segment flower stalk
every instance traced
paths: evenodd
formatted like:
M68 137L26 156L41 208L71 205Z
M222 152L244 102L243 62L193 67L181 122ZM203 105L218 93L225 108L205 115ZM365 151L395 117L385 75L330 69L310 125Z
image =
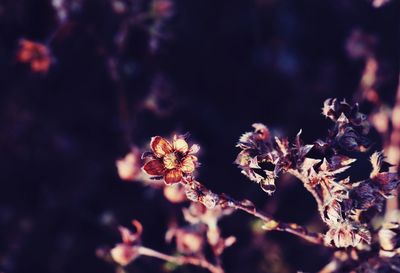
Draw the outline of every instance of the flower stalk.
M202 258L195 257L189 256L171 256L143 246L138 247L138 254L145 256L147 256L157 258L161 260L179 265L192 265L200 267L206 269L212 273L224 273L224 270L220 267L214 265Z

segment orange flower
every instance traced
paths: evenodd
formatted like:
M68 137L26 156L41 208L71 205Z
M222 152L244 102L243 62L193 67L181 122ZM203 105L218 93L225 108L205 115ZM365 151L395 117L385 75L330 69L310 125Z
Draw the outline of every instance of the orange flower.
M153 158L144 165L143 170L148 174L152 176L162 176L166 184L171 184L180 182L184 176L193 173L197 165L197 158L193 154L197 153L199 149L199 145L194 145L189 149L188 143L186 141L183 137L174 136L172 144L167 140L159 136L157 136L152 138L150 145L152 150L151 157Z
M51 57L50 52L47 46L43 44L38 43L24 39L20 40L20 47L17 54L17 61L24 63L29 63L33 72L47 72L51 64Z

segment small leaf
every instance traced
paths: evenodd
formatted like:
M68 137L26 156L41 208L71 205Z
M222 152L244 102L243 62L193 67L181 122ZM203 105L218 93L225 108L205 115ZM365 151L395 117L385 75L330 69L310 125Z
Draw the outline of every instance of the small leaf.
M270 220L270 221L264 223L262 227L262 229L269 231L274 230L279 226L279 223L278 222L274 220Z
M380 172L382 163L384 158L383 156L383 152L374 152L370 157L370 162L373 168L370 174L370 178L372 178L376 177L379 173Z

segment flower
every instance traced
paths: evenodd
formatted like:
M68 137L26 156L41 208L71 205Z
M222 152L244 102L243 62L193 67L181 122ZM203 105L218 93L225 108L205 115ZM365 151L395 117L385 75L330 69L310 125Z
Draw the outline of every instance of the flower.
M209 191L201 198L201 203L209 209L212 209L216 207L218 203L219 199L218 195Z
M115 262L123 266L127 265L135 259L138 255L138 254L135 248L131 246L121 243L115 246L110 252L111 256Z
M218 226L218 222L223 216L231 214L233 210L229 208L222 208L220 205L212 209L208 208L201 203L196 203L192 202L189 207L183 209L183 215L185 220L190 223L192 227L199 226L206 226L206 232L205 234L207 241L217 255L221 255L224 249L232 245L236 241L236 237L231 236L227 238L222 238L220 229Z
M179 203L184 202L188 200L186 196L185 187L181 184L173 184L175 185L165 186L164 185L163 191L164 197L169 201L172 203Z
M325 242L330 245L333 241L333 245L339 248L342 247L346 248L350 246L357 247L360 243L364 242L370 245L371 241L371 235L369 231L363 226L356 226L352 223L346 222L342 222L330 228L330 230L326 233L325 238Z
M303 161L305 157L315 145L304 145L300 139L301 129L296 136L294 145L289 145L289 140L286 138L273 137L267 127L260 123L256 123L251 126L254 128L253 132L247 132L241 136L237 145L241 150L234 163L242 170L241 173L248 177L252 181L258 183L263 191L272 196L276 189L275 181L279 174L286 172L289 168L293 168L299 163Z
M248 177L252 181L258 183L264 191L271 195L275 190L275 179L279 171L279 165L277 164L279 160L279 155L276 149L274 148L269 129L264 125L260 123L255 123L251 126L254 128L253 132L247 132L241 136L237 145L241 150L236 159L235 162L241 170L241 173Z
M140 150L134 147L125 157L116 161L116 166L118 171L119 177L123 180L128 181L132 181L137 180L141 172L140 167L140 157L141 155Z
M189 148L188 144L183 136L174 136L172 143L165 139L159 136L157 136L152 138L150 145L152 151L149 155L145 153L144 157L150 157L151 159L144 165L143 170L151 176L162 177L167 185L182 182L183 177L191 175L195 170L197 166L197 157L192 154L198 153L199 147L198 145L194 145Z
M192 202L188 208L183 208L182 212L183 212L184 219L188 222L192 224L197 224L202 223L208 226L216 226L219 219L223 217L232 213L234 209L228 208L222 208L220 205L212 209L207 208L206 206L200 203L196 203Z
M132 232L128 229L124 227L120 226L119 231L122 239L122 243L118 243L115 247L110 250L110 254L113 260L117 263L123 266L127 265L139 256L138 249L140 245L140 237L143 229L141 223L133 219L132 224L136 227L136 232Z
M345 100L339 102L337 99L326 99L321 113L327 118L331 119L335 124L334 128L330 132L329 138L322 146L329 144L335 150L342 149L346 151L366 151L371 145L370 141L365 137L369 132L370 126L366 115L360 112L358 104L352 105L348 104Z
M400 227L399 223L395 222L384 222L381 229L379 230L378 234L380 247L380 251L379 255L382 257L393 257L399 254L400 252L400 242L399 238L400 232Z
M153 14L156 18L166 18L170 17L173 13L173 2L169 0L154 0L152 3L151 10Z
M169 229L166 234L166 241L171 242L175 237L175 241L178 252L188 255L199 254L201 253L203 249L205 244L204 237L203 232L204 234L204 228L200 226L187 226L183 227L177 228L174 227Z
M23 38L20 42L20 46L17 55L17 61L24 63L29 63L33 72L47 72L51 64L51 55L49 50L47 46L43 44L34 42Z

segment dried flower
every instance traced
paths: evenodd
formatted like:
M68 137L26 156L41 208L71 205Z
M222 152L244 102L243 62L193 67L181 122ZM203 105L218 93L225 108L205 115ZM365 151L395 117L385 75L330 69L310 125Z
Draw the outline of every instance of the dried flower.
M199 202L200 198L200 196L201 192L198 191L196 187L192 187L192 185L186 185L185 188L185 193L187 198L191 201L195 202Z
M344 100L340 102L336 99L328 99L324 102L324 106L322 109L322 114L328 118L335 122L335 127L330 132L328 139L324 142L320 140L320 147L325 145L333 149L336 154L338 150L342 149L346 151L364 151L370 146L370 142L366 137L369 131L369 124L366 115L360 112L359 113L358 104L351 106Z
M265 125L258 123L253 124L254 131L243 134L239 140L237 146L242 150L238 155L235 162L245 175L251 180L259 184L264 191L270 195L276 190L275 181L279 174L286 171L290 168L295 168L297 164L301 164L301 163L308 152L312 149L313 145L307 145L303 146L300 139L301 129L296 138L294 147L290 147L288 139L275 137L273 140L268 129Z
M33 72L47 72L51 64L51 56L50 51L46 45L39 43L34 42L26 39L21 39L19 43L19 49L17 55L17 61L24 63L29 63Z
M200 202L205 205L208 209L212 209L215 208L218 203L219 199L218 195L213 193L210 191L209 190L200 200Z
M347 247L351 246L356 247L362 242L370 244L371 240L371 236L369 231L365 227L361 226L356 226L352 223L346 222L342 222L330 228L330 230L326 233L325 240L328 245L333 242L336 247Z
M174 136L172 144L167 140L159 136L157 136L152 138L150 145L152 150L153 151L149 154L143 156L152 158L144 165L143 169L148 175L162 177L167 185L171 184L181 182L184 176L187 176L191 174L195 171L197 164L197 158L193 154L197 153L199 149L199 145L194 145L189 149L188 144L183 136Z

